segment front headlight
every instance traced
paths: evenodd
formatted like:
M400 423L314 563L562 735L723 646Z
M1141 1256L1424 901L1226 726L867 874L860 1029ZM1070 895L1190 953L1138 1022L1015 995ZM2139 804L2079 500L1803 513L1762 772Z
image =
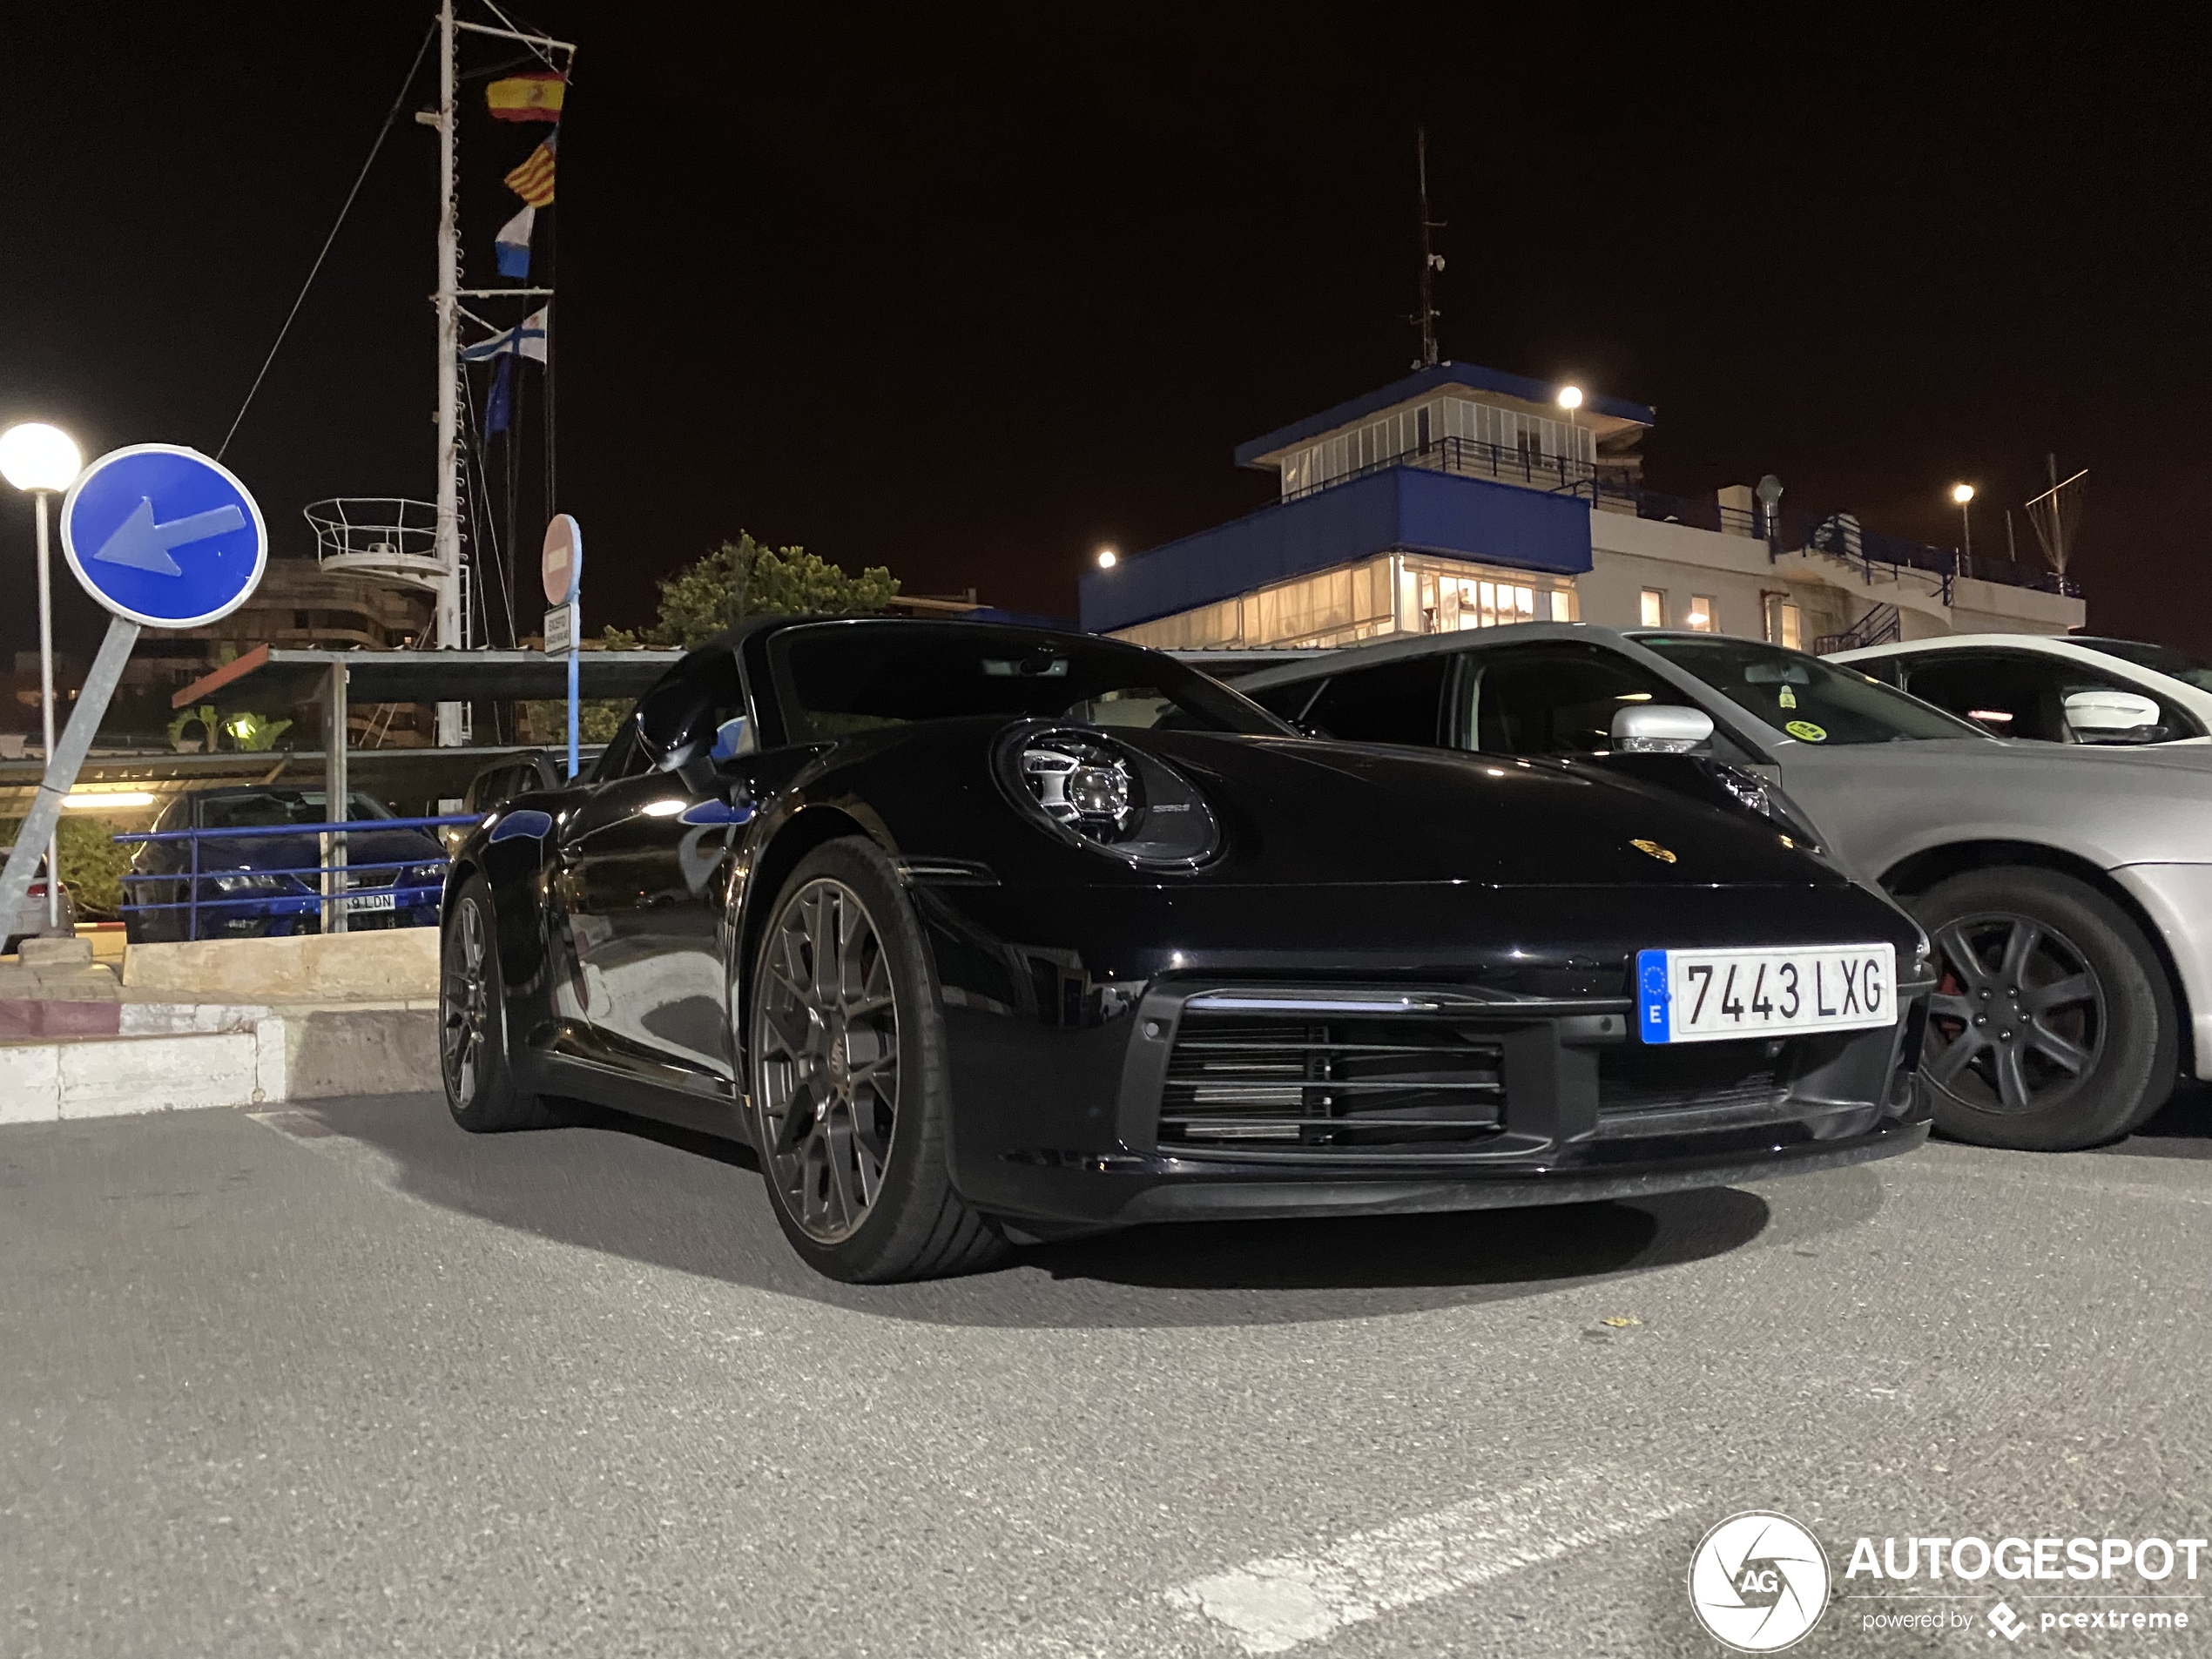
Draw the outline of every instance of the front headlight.
M407 867L401 870L398 885L403 888L437 888L442 886L444 876L442 865L419 865Z
M215 875L212 878L219 891L226 894L273 893L285 890L288 883L286 878L262 873L241 871L234 873Z
M1193 869L1219 850L1219 825L1198 789L1165 762L1094 730L1072 726L1015 726L1001 738L996 758L1000 781L1015 805L1059 838L1144 868Z
M1795 844L1812 853L1825 854L1824 840L1803 809L1777 785L1755 772L1715 760L1709 765L1721 785L1739 804L1769 819L1790 835Z

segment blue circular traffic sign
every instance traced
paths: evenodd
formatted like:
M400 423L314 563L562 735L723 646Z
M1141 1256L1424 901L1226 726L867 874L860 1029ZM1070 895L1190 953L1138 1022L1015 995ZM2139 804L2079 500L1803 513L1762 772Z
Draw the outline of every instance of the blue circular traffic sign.
M118 616L155 628L180 629L203 625L237 610L255 590L266 563L268 536L260 508L240 481L220 463L185 446L149 443L117 448L91 463L66 494L60 514L62 546L71 570L92 597Z

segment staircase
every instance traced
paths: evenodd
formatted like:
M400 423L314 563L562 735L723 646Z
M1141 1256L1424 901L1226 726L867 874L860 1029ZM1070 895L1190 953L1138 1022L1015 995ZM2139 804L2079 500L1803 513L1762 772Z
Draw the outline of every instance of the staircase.
M1818 637L1812 642L1812 653L1821 656L1894 642L1901 638L1901 618L1898 606L1892 602L1874 604L1844 632Z

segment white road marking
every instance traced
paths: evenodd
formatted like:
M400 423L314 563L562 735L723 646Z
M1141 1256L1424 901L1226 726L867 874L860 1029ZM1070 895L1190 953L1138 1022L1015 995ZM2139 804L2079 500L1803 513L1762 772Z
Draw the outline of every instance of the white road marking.
M1591 1470L1571 1473L1344 1537L1312 1554L1260 1559L1167 1592L1168 1602L1189 1615L1208 1621L1250 1655L1272 1655L1328 1637L1348 1626L1487 1582L1597 1542L1645 1528L1692 1507L1689 1495L1663 1493L1642 1479Z

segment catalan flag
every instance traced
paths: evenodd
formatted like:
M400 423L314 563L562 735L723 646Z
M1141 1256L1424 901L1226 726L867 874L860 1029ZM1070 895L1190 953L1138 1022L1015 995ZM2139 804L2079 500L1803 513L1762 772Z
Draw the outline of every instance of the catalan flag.
M566 78L554 71L541 71L491 81L486 90L489 111L493 118L510 122L557 122L562 115Z
M557 128L519 165L505 176L504 183L534 209L550 206L555 199L556 154L558 135Z

